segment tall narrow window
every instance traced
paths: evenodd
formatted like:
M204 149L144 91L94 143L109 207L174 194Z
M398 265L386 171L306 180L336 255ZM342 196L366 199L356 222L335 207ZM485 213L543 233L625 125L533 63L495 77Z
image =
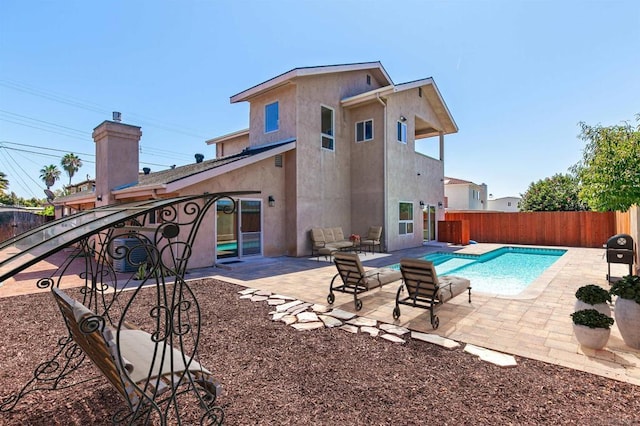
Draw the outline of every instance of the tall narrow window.
M407 202L399 202L399 234L402 235L413 234L413 203Z
M279 105L277 101L276 102L269 104L265 106L265 133L276 131L279 129Z
M407 127L406 123L399 121L397 123L397 138L398 142L405 143L406 145L407 141Z
M371 119L363 121L356 123L356 142L369 141L373 139L373 120Z
M334 150L334 111L327 107L321 105L321 143L323 148L330 150Z

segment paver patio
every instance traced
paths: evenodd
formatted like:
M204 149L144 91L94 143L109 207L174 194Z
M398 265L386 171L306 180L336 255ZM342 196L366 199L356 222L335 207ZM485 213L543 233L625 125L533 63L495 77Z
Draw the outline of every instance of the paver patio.
M441 324L436 331L430 327L428 310L403 306L401 318L394 321L392 315L395 297L400 282L362 294L363 307L358 315L405 327L417 332L434 334L464 343L563 366L634 384L640 386L640 352L625 345L615 324L607 346L599 351L582 348L574 337L570 315L573 311L576 290L584 284L596 284L608 289L609 285L606 279L607 265L603 249L567 248L568 251L523 292L517 296L498 296L472 291L472 304L468 303L466 297L458 296L436 310ZM325 304L330 281L336 272L335 266L322 258L318 259L281 257L277 258L256 258L215 268L207 268L189 271L187 278L209 277L296 298L313 304ZM464 247L452 247L433 245L387 254L362 255L365 268L389 265L398 262L401 257L418 257L437 250L458 250L462 253L480 254L502 246L494 244L477 244ZM4 283L0 290L0 297L37 292L35 282L42 272L53 272L56 266L47 262L40 263ZM336 300L332 307L355 313L352 294L335 293ZM620 276L628 272L627 265L612 266L612 276ZM66 286L83 285L77 274L62 281Z

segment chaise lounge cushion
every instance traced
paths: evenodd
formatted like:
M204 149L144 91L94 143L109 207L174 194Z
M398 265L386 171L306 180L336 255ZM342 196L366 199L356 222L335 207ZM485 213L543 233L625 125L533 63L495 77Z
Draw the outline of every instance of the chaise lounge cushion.
M470 286L470 280L461 277L453 276L438 276L439 288L439 293L438 297L443 303L466 291Z

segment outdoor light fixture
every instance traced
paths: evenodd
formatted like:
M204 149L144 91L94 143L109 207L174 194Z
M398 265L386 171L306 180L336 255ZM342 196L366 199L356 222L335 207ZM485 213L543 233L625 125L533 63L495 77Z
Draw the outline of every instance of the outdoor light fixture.
M443 203L444 202L440 201L438 203L438 208L441 209L443 208Z
M422 201L419 201L420 208L423 209L424 209L425 205L426 204Z
M100 195L97 196L97 201L102 201L102 196Z
M401 115L399 119L400 119L401 122L406 122L407 120L407 118L405 116Z
M275 205L275 198L271 195L269 195L268 198L268 203L269 207L274 207Z

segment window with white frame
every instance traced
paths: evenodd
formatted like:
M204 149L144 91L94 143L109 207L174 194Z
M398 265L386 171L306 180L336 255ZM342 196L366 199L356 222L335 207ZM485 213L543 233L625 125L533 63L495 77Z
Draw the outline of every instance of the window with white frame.
M362 121L356 123L356 142L360 142L369 141L373 139L373 119Z
M277 101L272 103L265 106L265 133L273 132L279 130L279 104Z
M409 202L399 202L399 235L404 235L413 234L413 203Z
M333 109L321 105L321 143L323 148L330 150L334 150L334 113Z
M397 123L397 138L398 142L405 143L406 145L407 141L407 127L406 123L399 121Z

